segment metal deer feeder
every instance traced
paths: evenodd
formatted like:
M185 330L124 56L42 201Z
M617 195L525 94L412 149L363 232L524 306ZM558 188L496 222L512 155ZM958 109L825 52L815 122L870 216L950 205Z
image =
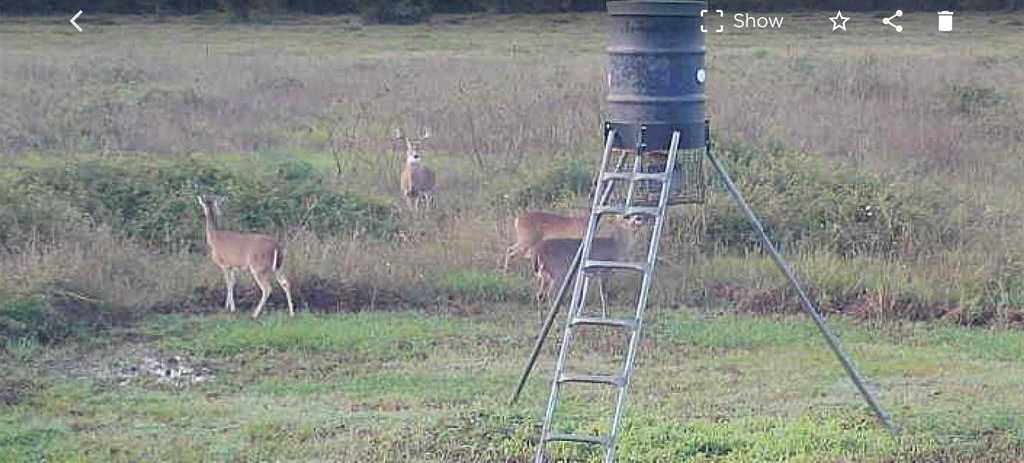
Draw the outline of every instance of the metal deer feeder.
M557 441L601 446L605 452L605 463L615 462L616 446L621 432L627 394L640 341L648 295L657 261L658 246L668 206L704 202L705 193L705 171L703 163L706 158L761 240L762 246L796 291L803 309L813 320L864 399L885 427L895 434L891 420L865 386L864 381L768 236L726 171L711 151L710 124L705 115L705 85L709 76L704 66L705 48L703 17L707 7L703 1L608 1L608 118L604 124L604 151L596 182L587 230L565 279L561 282L511 401L517 401L567 293L570 301L535 459L536 463L547 461L546 446ZM616 391L614 409L606 435L557 433L553 425L562 389L580 383L609 386ZM648 217L653 224L645 260L637 262L602 261L591 258L591 246L600 220L608 215ZM624 331L628 340L624 362L617 371L594 374L576 371L569 364L569 354L578 332L594 327ZM610 272L631 272L641 276L633 313L623 319L593 314L585 309L591 277Z
M605 135L614 130L613 149L641 153L642 162L641 171L647 173L664 173L673 134L678 132L680 136L669 196L669 205L703 202L705 186L702 163L709 138L705 113L705 36L700 27L704 2L619 1L607 3L609 17L607 79L609 90L607 98L609 117L605 124ZM638 186L636 202L640 204L656 204L661 185L653 181L643 181Z

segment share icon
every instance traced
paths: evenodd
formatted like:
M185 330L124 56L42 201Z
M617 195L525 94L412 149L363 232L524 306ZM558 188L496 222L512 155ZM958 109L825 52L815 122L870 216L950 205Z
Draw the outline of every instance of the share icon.
M896 10L895 14L889 17L882 19L882 23L886 25L892 26L898 33L903 31L903 26L895 24L891 21L896 18L901 17L903 14L902 10Z

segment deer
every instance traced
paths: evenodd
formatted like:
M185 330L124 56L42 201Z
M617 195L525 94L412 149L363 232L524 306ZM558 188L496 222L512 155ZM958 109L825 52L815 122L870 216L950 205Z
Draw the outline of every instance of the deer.
M544 212L524 212L515 217L513 225L515 231L516 241L507 248L504 259L503 270L508 271L509 262L512 257L520 256L531 260L533 248L543 240L560 238L569 239L579 239L583 237L588 224L588 216L573 216Z
M555 289L555 285L565 279L577 250L582 242L582 238L546 238L532 246L533 268L538 284L538 290L536 294L536 300L543 318L543 304ZM621 218L613 223L611 237L596 237L591 241L590 259L609 261L623 261L629 254L635 241L635 235L644 222L638 215L626 218ZM607 308L603 280L608 271L596 273L603 317L607 317Z
M236 280L236 270L249 270L262 292L261 298L251 315L253 319L257 319L272 291L272 276L285 292L290 316L294 316L294 307L289 283L283 271L283 247L274 239L267 235L223 230L219 228L220 206L225 198L212 196L200 195L197 198L204 215L206 240L210 250L211 259L223 272L227 290L225 306L232 313L236 311L234 296L234 288Z
M429 206L435 184L435 175L433 171L422 163L422 147L424 142L430 138L430 132L428 128L424 128L421 137L414 139L404 137L400 129L395 130L396 139L404 141L406 146L406 158L400 181L403 195L409 208L416 210L422 205Z

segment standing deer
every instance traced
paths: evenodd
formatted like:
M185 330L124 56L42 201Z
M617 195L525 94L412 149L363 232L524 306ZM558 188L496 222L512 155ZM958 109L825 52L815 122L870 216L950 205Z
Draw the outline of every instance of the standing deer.
M516 237L516 241L506 250L503 268L507 272L510 259L516 256L522 256L528 259L532 258L532 252L534 247L543 240L560 238L567 239L582 239L589 221L587 216L568 216L544 212L524 212L516 217L513 222Z
M223 272L227 289L225 307L232 312L236 311L233 293L236 279L236 271L240 269L249 270L263 294L252 315L254 319L258 317L272 290L271 275L283 289L287 299L290 316L294 316L294 307L290 291L290 285L283 272L283 248L277 241L267 235L220 230L218 222L221 214L220 207L223 197L197 196L205 218L205 230L212 260Z
M565 278L582 239L578 238L545 238L532 248L535 275L538 281L538 288L536 299L539 307L551 295L556 283L560 283ZM613 223L611 237L595 237L591 244L590 258L595 260L612 261L623 261L629 254L635 241L635 235L644 221L640 217L621 218ZM598 289L603 316L607 317L607 308L603 280L608 271L601 271L597 275ZM539 309L543 318L543 307Z
M422 163L422 144L431 137L428 129L424 129L422 136L417 139L411 139L403 136L400 130L396 130L396 138L405 141L406 147L406 160L401 176L401 187L408 206L413 209L418 209L421 204L429 206L435 183L435 176L433 171Z

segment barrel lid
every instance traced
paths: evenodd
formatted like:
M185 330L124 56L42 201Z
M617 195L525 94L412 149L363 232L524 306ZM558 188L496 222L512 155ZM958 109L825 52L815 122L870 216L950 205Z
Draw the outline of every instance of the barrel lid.
M630 0L626 1L607 1L607 10L609 15L664 16L699 16L701 11L706 9L706 2L702 1L669 1Z

